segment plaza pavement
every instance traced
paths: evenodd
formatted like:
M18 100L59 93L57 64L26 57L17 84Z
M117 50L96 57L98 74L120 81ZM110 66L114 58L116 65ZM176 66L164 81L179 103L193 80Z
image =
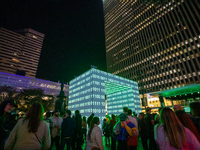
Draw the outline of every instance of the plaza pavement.
M111 145L106 146L105 143L105 138L103 135L103 140L104 150L111 150ZM137 150L143 150L142 146L141 139L138 140L138 145ZM84 143L82 147L82 150L85 150L85 144L87 143ZM56 150L55 144L52 149L52 150ZM64 150L66 150L66 145L65 148Z

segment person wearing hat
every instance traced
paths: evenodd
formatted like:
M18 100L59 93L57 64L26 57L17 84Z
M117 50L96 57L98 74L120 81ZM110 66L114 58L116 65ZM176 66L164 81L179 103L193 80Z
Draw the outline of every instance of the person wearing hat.
M126 137L136 135L138 134L138 132L135 125L129 120L128 121L128 117L127 114L123 113L122 113L119 116L120 120L116 125L115 124L114 131L116 135L116 141L118 141L118 149L121 150L127 150L128 146L127 148L127 140L128 138ZM135 147L129 147L129 150L137 148Z
M4 125L6 121L5 113L6 115L6 113L10 113L14 107L17 108L17 106L13 99L9 99L11 100L7 100L3 102L0 106L0 134L1 132L0 141L0 149L4 149L5 139L9 136L9 132L8 132L4 129Z
M60 133L61 127L63 120L60 116L59 118L60 111L59 113L59 110L55 110L54 113L53 117L51 117L51 121L52 120L54 125L52 130L51 139L51 145L50 149L52 149L53 144L55 143L56 147L56 150L59 150L60 148L60 142L59 144L60 140Z

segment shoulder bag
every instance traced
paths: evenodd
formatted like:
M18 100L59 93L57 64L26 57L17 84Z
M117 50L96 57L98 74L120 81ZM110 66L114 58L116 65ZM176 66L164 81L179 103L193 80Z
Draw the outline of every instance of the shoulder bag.
M38 137L36 133L34 133L39 143L41 144L41 142Z

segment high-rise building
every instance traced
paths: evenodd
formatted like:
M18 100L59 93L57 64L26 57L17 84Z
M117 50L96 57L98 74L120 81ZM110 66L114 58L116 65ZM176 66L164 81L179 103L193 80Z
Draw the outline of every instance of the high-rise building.
M31 29L24 29L15 31L11 31L3 28L0 28L0 71L15 74L17 70L21 70L25 72L27 76L31 77L35 77L36 75L39 60L42 46L44 37L44 34L43 34Z
M200 81L200 57L199 59L200 51L200 26L199 28L200 20L200 1L196 0L164 0L160 1L156 0L152 1L138 0L106 0L104 4L105 31L106 49L107 71L113 74L137 81L138 81L140 94L145 94L157 91L175 88L190 84L199 83ZM158 108L160 105L155 103Z

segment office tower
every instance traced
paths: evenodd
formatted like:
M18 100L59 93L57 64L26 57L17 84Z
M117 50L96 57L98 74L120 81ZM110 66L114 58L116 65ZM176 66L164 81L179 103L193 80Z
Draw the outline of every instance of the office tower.
M200 79L200 59L199 57L200 53L199 49L200 45L200 14L199 16L200 8L200 1L196 0L166 0L159 1L131 0L127 1L119 0L107 0L104 4L105 32L107 65L107 71L113 74L137 81L138 81L140 94L149 93L157 91L175 88L190 84L199 83Z
M24 36L21 35L17 33L1 28L0 29L0 71L1 71L9 73L15 74L18 68L19 59L19 55L18 55L21 51L23 44L24 40Z
M14 31L10 31L3 28L1 28L0 31L0 60L0 71L15 74L17 70L21 70L25 72L27 76L31 77L35 77L36 75L39 60L42 46L43 42L44 34L43 34L31 29L25 29Z

